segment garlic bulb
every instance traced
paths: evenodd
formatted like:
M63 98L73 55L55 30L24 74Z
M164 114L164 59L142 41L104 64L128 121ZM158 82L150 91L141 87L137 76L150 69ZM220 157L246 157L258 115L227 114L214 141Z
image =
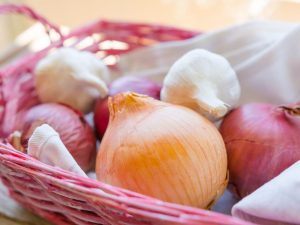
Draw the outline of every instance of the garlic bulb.
M208 208L221 196L227 185L227 158L225 146L222 138L216 127L208 120L194 111L188 108L159 101L144 95L127 92L118 94L109 98L110 121L101 143L97 156L96 169L97 179L104 182L160 199L164 201L176 203L203 208Z
M100 97L105 97L109 91L106 84L109 80L109 72L105 64L91 53L85 52L70 48L61 48L51 53L39 62L35 68L36 82L36 89L39 99L43 102L57 102L66 104L82 112L87 113L92 110L96 99Z
M163 101L186 106L196 111L212 120L216 120L224 116L237 102L240 96L240 86L235 72L231 67L228 61L223 57L205 50L197 49L189 52L176 61L170 69L163 82L163 87L161 91L161 98Z

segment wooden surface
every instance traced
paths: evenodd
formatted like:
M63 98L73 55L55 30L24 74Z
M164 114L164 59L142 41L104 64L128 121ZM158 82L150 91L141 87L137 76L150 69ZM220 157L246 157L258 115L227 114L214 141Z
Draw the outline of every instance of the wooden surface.
M25 222L22 222L14 221L10 219L5 217L6 216L0 215L0 225L31 225Z

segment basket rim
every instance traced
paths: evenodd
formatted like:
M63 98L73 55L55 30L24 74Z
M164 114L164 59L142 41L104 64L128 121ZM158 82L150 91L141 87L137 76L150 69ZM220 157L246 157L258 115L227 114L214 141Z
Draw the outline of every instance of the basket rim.
M144 195L97 181L90 178L80 177L68 171L45 164L34 158L26 154L14 149L11 145L0 143L0 161L7 167L12 167L40 178L45 178L50 181L73 192L75 189L77 194L96 197L110 201L113 203L124 204L129 207L122 208L129 214L142 215L147 211L149 217L157 218L157 216L162 216L166 217L170 220L178 221L178 218L184 217L184 222L189 222L189 224L204 222L219 223L221 218L223 224L241 224L251 224L251 223L223 214L206 210L166 202ZM43 170L44 174L40 172L35 170ZM112 207L116 207L116 204L111 204Z
M64 41L70 38L83 35L79 35L87 30L91 29L98 26L124 26L125 29L130 26L143 27L147 28L151 27L153 29L168 31L181 32L183 35L191 38L197 35L202 33L201 31L197 31L190 29L180 28L170 25L162 25L157 23L155 24L143 22L127 21L103 19L101 17L100 19L96 19L88 23L72 29L69 33L65 35L61 34L59 39L53 42L52 42L50 38L51 43L50 45L40 50L27 53L26 57L22 57L18 59L14 62L7 64L0 68L0 78L7 76L12 73L14 73L17 68L19 68L28 63L28 61L35 61L41 58L47 54L49 50L55 48L62 47ZM91 34L97 34L96 30L95 32L91 32ZM31 64L27 66L29 68ZM15 4L10 4L13 5Z

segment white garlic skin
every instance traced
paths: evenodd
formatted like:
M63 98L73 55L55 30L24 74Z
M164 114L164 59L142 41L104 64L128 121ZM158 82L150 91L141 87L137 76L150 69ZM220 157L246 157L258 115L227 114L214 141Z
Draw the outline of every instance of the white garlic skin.
M72 48L60 48L49 54L38 63L35 69L35 81L37 94L41 102L57 102L66 104L84 113L92 111L96 98L104 98L108 93L107 83L109 82L110 75L108 69L104 63L94 55L89 52L80 51Z
M163 82L163 86L161 92L161 99L164 101L188 107L203 115L213 121L217 120L224 116L230 109L232 107L236 105L240 96L240 86L235 72L227 60L220 55L201 49L195 49L185 54L174 63L170 69Z

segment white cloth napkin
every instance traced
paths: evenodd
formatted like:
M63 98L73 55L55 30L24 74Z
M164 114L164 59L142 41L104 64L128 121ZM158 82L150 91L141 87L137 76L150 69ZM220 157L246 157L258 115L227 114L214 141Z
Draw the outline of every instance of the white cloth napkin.
M300 224L300 161L298 161L279 175L267 183L262 186L254 192L240 201L233 207L232 211L232 215L249 221L267 225L286 224Z
M159 44L153 47L143 48L122 56L120 59L120 74L145 76L158 81L162 81L171 65L182 55L192 49L197 48L202 48L222 55L227 58L237 73L242 89L242 95L239 103L255 101L261 102L265 101L279 104L293 102L300 100L300 47L299 43L300 37L300 24L283 23L275 22L252 22L227 28L210 33L197 36L189 40L172 42Z

